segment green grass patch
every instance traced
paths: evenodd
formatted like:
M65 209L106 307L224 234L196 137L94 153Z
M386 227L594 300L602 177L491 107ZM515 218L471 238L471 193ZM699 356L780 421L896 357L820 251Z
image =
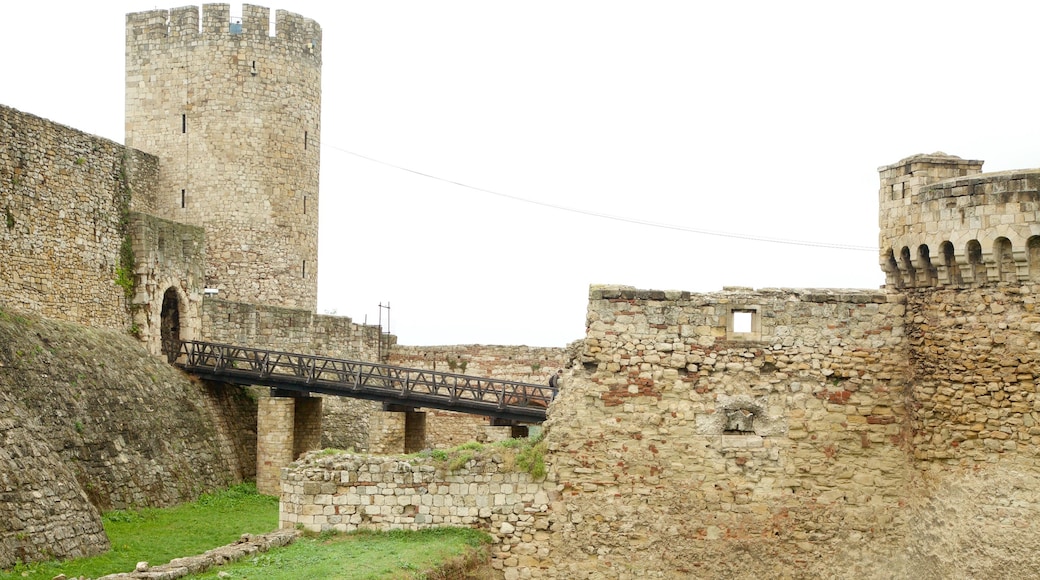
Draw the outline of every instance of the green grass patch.
M112 573L132 571L138 562L147 561L153 565L163 564L175 558L200 554L208 550L234 542L244 533L261 534L278 528L278 498L258 494L254 484L248 482L217 493L203 495L195 502L164 509L116 510L103 515L104 527L113 548L109 552L97 556L64 562L49 562L20 565L13 570L0 572L0 580L27 578L48 580L62 573L69 577L97 577Z
M465 528L437 528L413 532L402 531L380 532L358 532L343 534L325 534L302 537L293 544L189 577L195 579L216 579L221 572L234 579L295 580L302 578L318 578L334 580L378 580L427 578L427 572L447 562L462 559L477 552L486 558L486 548L491 538L483 532Z
M497 453L505 461L506 469L514 469L528 473L537 479L545 478L547 470L544 460L546 449L541 433L535 437L512 439L486 444L475 442L467 442L448 450L438 449L424 451L411 456L432 459L436 467L452 472L462 469L469 461L488 453Z

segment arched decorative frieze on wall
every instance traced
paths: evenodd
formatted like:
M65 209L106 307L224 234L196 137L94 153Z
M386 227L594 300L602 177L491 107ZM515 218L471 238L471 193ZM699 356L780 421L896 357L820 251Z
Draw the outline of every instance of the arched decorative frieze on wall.
M893 287L898 288L904 287L900 269L893 250L890 247L884 254L882 261L882 266L883 270L886 274L886 284Z
M930 154L915 155L879 169L879 227L880 266L885 272L888 285L900 288L956 285L1011 284L1040 279L1040 169L1035 169L982 173L982 161L965 159L939 152Z
M996 275L997 280L1004 282L1018 282L1017 268L1013 253L1012 245L1009 239L1005 237L999 237L994 242L993 246L994 264L997 270Z
M998 236L991 241L968 240L960 250L949 239L938 244L938 253L933 262L931 245L925 244L918 245L915 252L909 245L904 245L898 252L893 248L886 248L881 255L881 266L886 275L886 285L895 288L978 285L990 283L1016 283L1028 281L1040 281L1040 235L1034 235L1017 243L1007 236ZM984 250L988 247L993 249L988 252Z
M940 274L940 283L947 285L959 285L963 283L960 273L960 268L956 256L953 244L949 241L944 241L940 246L940 251L943 259L942 261L945 272L944 276Z
M913 287L917 286L917 273L911 259L911 253L909 247L904 246L900 252L903 277L905 286L909 287Z
M1029 279L1035 281L1040 280L1040 236L1031 236L1027 241L1027 251L1028 271Z
M968 259L969 270L971 274L970 282L977 285L985 283L987 278L987 270L983 261L982 251L982 247L978 240L971 240L967 243L966 252Z

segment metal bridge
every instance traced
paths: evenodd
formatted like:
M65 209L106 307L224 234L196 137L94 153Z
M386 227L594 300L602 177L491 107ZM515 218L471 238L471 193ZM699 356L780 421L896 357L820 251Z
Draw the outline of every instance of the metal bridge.
M526 423L539 423L545 420L547 407L556 395L556 390L548 386L374 363L250 348L207 342L185 341L167 350L173 364L202 379L234 384L266 386L284 391L342 396L379 401L387 405L441 409Z

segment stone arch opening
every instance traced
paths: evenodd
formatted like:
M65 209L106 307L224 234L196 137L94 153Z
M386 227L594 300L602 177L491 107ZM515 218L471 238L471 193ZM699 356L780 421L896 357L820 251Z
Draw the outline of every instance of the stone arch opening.
M1029 278L1035 281L1040 280L1040 236L1032 236L1027 241L1027 255Z
M963 283L959 268L956 260L955 249L952 243L948 241L944 241L940 246L940 251L947 274L948 283L958 285Z
M175 289L171 287L164 292L161 314L160 326L161 348L170 363L175 361L179 353L181 341L180 309L180 301Z
M966 246L966 251L970 268L971 269L973 281L977 284L984 284L987 280L986 271L982 259L982 253L981 244L976 240L970 240Z
M1014 261L1012 245L1009 239L1005 237L999 237L994 242L994 254L998 268L998 280L1004 282L1013 282L1017 281L1017 267Z
M932 263L930 256L930 250L927 245L923 244L918 247L918 252L919 264L923 267L922 276L922 282L928 286L933 286L937 285L938 276L936 267Z
M887 275L887 282L894 286L896 288L902 288L903 285L901 273L893 249L889 248L886 253L883 263L883 269Z
M901 251L901 255L902 271L906 273L906 285L912 287L916 286L917 279L916 270L912 263L911 256L911 251L909 247L904 246Z

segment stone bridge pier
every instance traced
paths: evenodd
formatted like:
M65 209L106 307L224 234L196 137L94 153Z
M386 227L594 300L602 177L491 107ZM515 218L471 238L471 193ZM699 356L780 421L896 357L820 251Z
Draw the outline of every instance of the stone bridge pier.
M305 394L272 389L271 395L259 398L257 414L257 459L256 482L259 494L277 495L281 493L280 470L307 451L320 448L322 432L322 399Z

